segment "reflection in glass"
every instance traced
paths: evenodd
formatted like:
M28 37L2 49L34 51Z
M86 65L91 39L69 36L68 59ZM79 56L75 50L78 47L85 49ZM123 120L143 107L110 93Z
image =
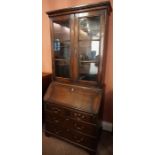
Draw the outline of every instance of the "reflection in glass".
M80 41L79 44L79 54L80 60L98 60L99 52L99 43L101 42L97 41Z
M94 16L96 17L90 17L80 18L79 21L79 39L82 40L98 39L100 38L100 17L98 16Z
M97 79L98 67L98 63L86 63L80 62L79 78L81 80L96 81Z
M53 21L53 33L54 37L53 44L54 57L55 69L55 74L57 77L70 78L70 17L68 16L61 16L61 18L54 18Z
M93 81L97 81L97 77L98 71L100 48L99 50L100 42L100 17L98 16L92 16L94 17L89 17L79 18L79 43L78 47L79 55L79 79L82 80Z
M69 62L67 61L61 61L63 60L59 61L56 60L55 63L55 72L56 76L60 77L69 78L70 76Z
M61 41L71 40L70 39L70 24L68 18L67 20L55 21L53 22L54 32L54 40L59 39Z
M70 42L66 42L60 43L59 39L58 41L57 39L54 43L54 57L57 59L69 59L70 57Z

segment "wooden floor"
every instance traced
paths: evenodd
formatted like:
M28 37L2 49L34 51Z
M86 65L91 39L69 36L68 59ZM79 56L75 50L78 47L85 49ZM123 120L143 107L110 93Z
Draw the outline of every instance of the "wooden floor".
M68 143L52 137L46 137L43 132L43 139L42 137L43 147L43 151L42 155L90 155L85 151ZM112 155L113 153L113 138L112 133L106 132L103 131L102 134L101 139L98 146L97 153L96 155Z

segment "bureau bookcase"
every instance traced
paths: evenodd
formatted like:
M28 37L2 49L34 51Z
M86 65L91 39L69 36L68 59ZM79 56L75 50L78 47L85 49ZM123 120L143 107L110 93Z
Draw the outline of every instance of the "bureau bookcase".
M100 136L101 124L99 118L100 105L104 94L104 82L106 46L107 42L106 40L108 24L108 17L111 9L109 2L101 2L101 3L85 5L52 11L47 12L50 22L51 38L52 60L53 79L47 90L47 91L44 97L45 111L45 132L47 136L53 136L59 138L84 149L90 152L90 154L95 154L98 140Z

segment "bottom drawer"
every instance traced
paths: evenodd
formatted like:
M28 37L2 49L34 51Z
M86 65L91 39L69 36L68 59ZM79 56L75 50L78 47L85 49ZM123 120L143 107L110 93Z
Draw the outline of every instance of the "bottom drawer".
M49 123L51 122L46 121L45 127L45 131L46 129L47 131L55 134L56 135L63 136L65 132L64 132L63 128L55 124Z
M97 144L97 140L94 138L89 137L79 133L75 131L71 131L70 134L70 136L68 138L72 141L79 144L83 145L90 148L95 149Z
M96 138L92 138L84 135L71 129L64 128L58 125L54 124L51 123L47 121L46 123L46 127L45 127L47 132L49 132L59 136L63 138L68 139L68 140L81 145L85 147L91 148L92 149L96 149L97 145L97 140Z

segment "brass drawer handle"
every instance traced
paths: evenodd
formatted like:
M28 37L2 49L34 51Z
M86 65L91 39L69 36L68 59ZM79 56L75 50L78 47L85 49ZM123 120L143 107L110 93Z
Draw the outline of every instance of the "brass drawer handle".
M73 88L71 88L71 92L74 92L75 89Z
M74 113L74 116L77 116L77 113Z
M73 116L76 117L77 120L86 119L88 118L84 115L79 113L74 113Z
M74 139L77 140L75 141L79 143L84 141L84 138L82 136L80 139L76 136L74 136Z
M61 110L57 108L53 108L53 112L56 114L61 111Z
M81 130L85 127L81 126L82 127L79 126L75 123L74 126L76 129Z
M62 131L55 131L55 134L58 134Z
M81 115L82 114L78 114L79 118Z
M82 119L86 118L84 117L86 116L82 115Z
M77 143L83 142L84 139L82 138L76 141L79 142Z
M55 123L59 123L59 120L54 120Z

